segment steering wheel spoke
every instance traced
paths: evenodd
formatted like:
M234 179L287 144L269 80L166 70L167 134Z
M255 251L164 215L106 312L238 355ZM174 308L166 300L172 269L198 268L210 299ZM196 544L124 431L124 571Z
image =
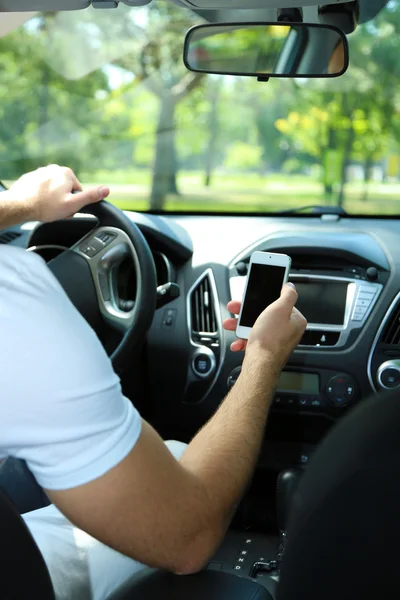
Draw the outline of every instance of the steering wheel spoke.
M91 271L96 291L100 312L107 323L124 334L131 328L134 322L136 305L134 299L128 301L119 299L118 288L118 270L123 261L127 258L132 258L136 274L140 273L140 267L136 251L127 234L122 230L112 227L103 226L95 229L73 246L72 250L86 259ZM137 294L140 294L141 280L137 277Z
M126 360L133 350L140 348L153 319L156 308L156 292L157 284L155 264L151 250L144 236L136 224L115 206L104 201L84 207L80 212L96 216L99 225L82 238L72 247L49 262L48 266L56 277L75 306L96 332L109 353L114 366L117 370L126 366ZM122 262L128 257L132 262L136 277L136 287L135 298L119 298L118 273Z

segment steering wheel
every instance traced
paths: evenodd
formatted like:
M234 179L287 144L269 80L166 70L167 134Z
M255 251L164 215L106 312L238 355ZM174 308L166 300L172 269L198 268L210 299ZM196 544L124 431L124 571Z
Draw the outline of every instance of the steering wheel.
M82 208L80 212L97 217L98 225L73 246L48 263L49 267L61 284L75 306L97 333L117 370L122 366L130 352L142 342L153 318L156 306L156 269L151 251L141 231L121 210L105 201ZM118 269L122 262L128 258L132 258L136 279L136 297L128 301L119 299L118 288Z

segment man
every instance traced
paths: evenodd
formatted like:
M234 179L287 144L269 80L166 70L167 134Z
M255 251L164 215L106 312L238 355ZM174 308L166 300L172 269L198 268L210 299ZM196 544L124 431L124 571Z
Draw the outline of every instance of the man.
M11 456L23 459L55 505L25 516L26 521L47 561L58 599L102 598L140 563L181 573L192 573L202 568L220 544L239 501L253 473L262 441L269 407L279 374L304 332L306 320L295 308L297 295L293 285L284 286L280 299L260 316L247 342L236 340L232 345L232 351L246 350L241 376L214 416L185 449L174 447L169 450L151 426L143 420L133 406L122 394L119 381L105 352L94 332L73 306L52 274L38 255L8 246L0 249L0 325L3 339L7 340L0 350L0 383L1 387L0 458ZM52 165L23 177L6 192L0 193L0 211L3 226L29 219L49 221L70 216L83 206L108 195L108 187L83 191L71 170ZM235 330L236 319L226 319L224 329ZM238 314L240 302L229 302L230 313Z

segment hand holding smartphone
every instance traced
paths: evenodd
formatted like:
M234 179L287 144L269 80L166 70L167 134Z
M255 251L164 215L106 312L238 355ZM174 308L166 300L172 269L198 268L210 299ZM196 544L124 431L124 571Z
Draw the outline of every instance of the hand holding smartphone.
M237 337L244 339L248 339L252 328L258 317L266 308L280 297L281 291L283 286L288 280L291 264L291 260L288 255L266 252L254 252L251 257L244 295L237 325L236 332Z

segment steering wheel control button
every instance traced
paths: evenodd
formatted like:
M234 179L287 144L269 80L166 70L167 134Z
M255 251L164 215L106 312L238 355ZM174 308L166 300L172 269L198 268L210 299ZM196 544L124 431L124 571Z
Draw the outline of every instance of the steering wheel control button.
M85 243L79 247L79 250L89 258L91 258L95 256L97 254L98 250L91 245L87 243Z
M96 238L102 242L103 246L106 246L111 243L114 238L115 240L116 234L113 234L115 233L105 231L101 231L96 234Z
M346 375L338 375L331 378L326 387L326 394L331 404L337 407L344 407L349 405L355 398L355 383L351 377Z
M384 363L380 366L378 370L377 377L380 386L386 389L394 389L400 386L400 360L392 360Z
M216 360L215 355L207 346L201 346L203 347L198 347L198 349L195 353L192 359L192 369L196 376L203 379L211 376L215 372L216 366Z

